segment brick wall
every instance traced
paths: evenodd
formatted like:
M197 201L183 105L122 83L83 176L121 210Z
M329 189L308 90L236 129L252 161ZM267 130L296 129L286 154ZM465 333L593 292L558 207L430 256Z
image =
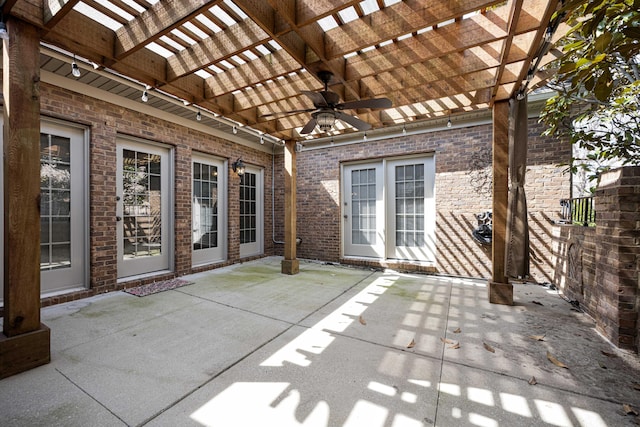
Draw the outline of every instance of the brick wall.
M615 344L622 348L638 351L640 334L638 316L640 309L640 223L639 219L640 205L640 167L626 167L603 174L594 198L596 215L596 227L562 226L556 271L556 279L567 297L578 302L581 307L595 319L597 328Z
M90 281L88 290L44 299L43 305L58 303L123 288L174 277L234 263L239 261L239 179L229 166L228 175L228 261L214 265L191 269L191 195L192 153L196 151L228 159L230 164L241 156L245 163L264 168L264 255L273 254L273 245L271 237L271 159L271 154L234 143L196 130L107 103L101 100L46 84L41 84L41 111L43 116L48 116L88 126L90 131L90 217L89 222L90 256ZM175 246L174 271L141 280L117 282L116 215L116 142L119 135L127 135L165 144L173 148L175 160L174 167L175 226L174 230Z
M409 135L384 140L363 142L349 145L337 145L320 149L305 149L297 155L297 233L303 242L298 248L298 257L336 262L341 261L340 246L340 166L342 162L418 154L435 155L436 173L436 220L437 262L434 270L440 273L489 278L491 273L491 247L481 246L471 238L471 232L477 225L476 214L491 210L491 154L492 132L490 123L463 128L454 128L416 135ZM569 196L569 179L556 164L569 160L570 145L541 136L543 129L536 119L529 119L529 153L526 191L528 200L532 258L531 270L533 279L541 282L552 281L555 263L553 256L555 226L551 222L560 215L559 199ZM276 239L282 239L282 218L276 218ZM282 206L283 189L275 189L276 207ZM282 165L283 158L279 156L275 163ZM283 179L282 175L276 174L276 181ZM402 264L400 268L416 268ZM281 246L276 251L281 254Z

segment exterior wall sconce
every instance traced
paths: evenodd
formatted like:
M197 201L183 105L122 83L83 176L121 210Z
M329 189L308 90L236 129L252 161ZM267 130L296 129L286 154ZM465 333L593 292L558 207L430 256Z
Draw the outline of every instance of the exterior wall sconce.
M239 176L240 176L244 175L245 171L245 166L242 160L239 158L237 161L232 164L232 170Z

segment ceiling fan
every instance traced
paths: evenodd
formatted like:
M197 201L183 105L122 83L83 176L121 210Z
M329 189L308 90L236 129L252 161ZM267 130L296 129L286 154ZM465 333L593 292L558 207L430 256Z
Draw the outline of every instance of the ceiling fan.
M263 117L311 112L311 118L299 133L302 134L308 134L312 132L317 125L321 131L328 131L333 127L336 118L352 126L360 131L370 130L372 126L368 123L351 115L343 113L342 110L349 109L358 109L363 108L374 109L389 108L393 105L390 100L386 98L378 98L366 99L341 103L337 93L328 90L328 86L333 74L328 71L319 71L318 76L324 84L324 90L319 92L305 91L301 92L311 99L314 105L314 108L295 110L285 112L264 114Z

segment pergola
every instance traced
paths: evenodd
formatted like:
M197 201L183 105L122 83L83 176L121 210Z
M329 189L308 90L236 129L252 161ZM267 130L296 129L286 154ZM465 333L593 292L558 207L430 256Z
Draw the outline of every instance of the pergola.
M105 74L140 87L121 96L138 99L143 91L179 101L229 128L240 128L285 145L285 252L283 273L297 273L295 238L295 143L358 131L339 121L330 131L302 135L299 130L308 122L310 114L264 115L313 107L309 99L300 92L323 90L318 71L331 71L330 88L345 102L383 96L392 100L392 107L384 110L354 110L349 112L377 129L412 124L475 110L493 109L494 215L493 273L488 292L491 302L509 303L511 292L504 270L507 193L509 100L523 95L546 79L537 69L555 55L551 43L564 31L555 15L558 0L181 0L2 0L2 19L9 35L3 44L4 147L5 199L4 336L0 336L0 377L49 361L49 330L40 324L39 247L39 86L41 69L74 79L69 63L75 60L83 71L84 83L98 87L107 85Z

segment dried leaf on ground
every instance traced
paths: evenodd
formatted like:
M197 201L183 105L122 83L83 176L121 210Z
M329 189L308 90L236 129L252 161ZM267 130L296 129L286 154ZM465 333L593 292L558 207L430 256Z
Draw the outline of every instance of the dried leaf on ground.
M414 339L412 339L410 343L407 346L407 348L413 348L415 345L416 344Z
M544 305L540 302L535 300L530 301L534 304L542 306Z
M609 357L613 358L617 357L617 355L613 353L611 353L604 351L601 350L601 353L606 356Z
M632 386L635 390L640 391L640 383L634 382Z
M598 362L598 363L600 367L600 368L607 369L608 369L606 365L603 362L599 361Z
M448 348L453 349L459 349L460 347L460 346L459 342L458 342L454 344L448 347Z
M537 381L535 377L536 376L532 376L530 380L527 382L531 385L536 385L537 383Z
M640 415L631 405L627 404L623 404L623 407L625 414L629 415L633 415L637 416Z
M445 338L440 337L442 338L440 338L443 343L449 344L453 344L455 342L449 339Z
M566 365L560 361L554 356L551 353L547 351L547 357L549 361L550 361L557 366L562 368L569 369L567 365Z
M495 353L495 349L491 346L488 344L483 342L483 345L486 350L490 352Z
M362 325L366 325L367 324L365 320L362 316L359 316L359 321Z
M461 329L459 327L452 332L454 333L461 333Z
M546 334L542 334L544 335L533 335L529 336L529 338L537 341L544 341L544 338Z

